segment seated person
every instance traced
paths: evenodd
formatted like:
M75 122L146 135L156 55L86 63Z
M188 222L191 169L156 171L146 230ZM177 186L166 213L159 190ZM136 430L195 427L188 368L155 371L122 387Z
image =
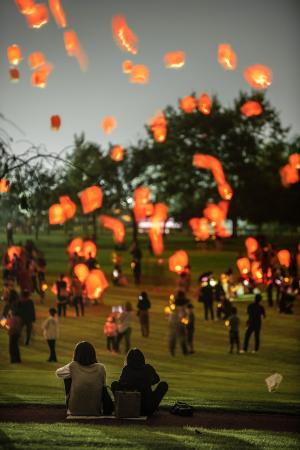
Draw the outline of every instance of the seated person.
M124 366L119 380L112 383L111 388L114 394L118 391L139 391L141 394L141 415L152 415L158 408L161 401L168 389L168 384L165 382L160 382L160 379L154 368L149 364L145 364L145 358L142 352L138 348L130 349L127 355L127 365ZM151 386L157 384L156 388L152 391Z
M111 414L113 407L110 401L112 407L110 411L107 410L107 406L103 401L103 393L106 381L106 371L104 365L97 362L95 348L89 342L83 341L77 344L74 351L73 361L55 371L57 376L64 379L67 397L68 397L67 404L69 414L74 415L92 416L99 415L103 412L106 414Z

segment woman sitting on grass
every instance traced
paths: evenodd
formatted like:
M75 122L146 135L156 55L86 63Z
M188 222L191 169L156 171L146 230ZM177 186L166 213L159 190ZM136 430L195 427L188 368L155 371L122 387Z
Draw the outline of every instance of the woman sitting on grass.
M82 416L94 416L99 415L103 412L110 415L112 411L112 401L110 401L110 408L103 400L103 392L105 388L106 378L106 371L104 365L97 362L95 348L89 342L84 341L77 343L74 352L73 361L55 371L57 376L64 379L67 398L68 414Z

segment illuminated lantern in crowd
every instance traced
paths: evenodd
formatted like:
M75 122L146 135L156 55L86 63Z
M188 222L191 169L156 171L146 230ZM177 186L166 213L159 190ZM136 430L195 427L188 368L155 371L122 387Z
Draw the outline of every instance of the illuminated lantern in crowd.
M197 106L197 102L195 98L191 96L184 96L180 101L180 107L184 112L189 113L193 113L195 110Z
M196 238L198 240L199 240L203 241L208 239L210 235L210 231L209 224L208 220L205 218L192 218L189 220L189 224L192 230L193 234Z
M212 101L210 97L205 93L201 95L198 101L198 109L201 113L205 115L209 115L211 112L212 105Z
M218 190L220 195L222 199L227 200L231 200L233 195L233 193L232 189L228 183L226 181L225 183L219 184L218 185Z
M285 188L290 186L290 184L294 184L298 182L299 181L299 177L298 170L293 166L289 164L287 164L281 168L279 172L280 174L282 184Z
M101 124L103 130L106 134L110 134L116 127L117 126L117 122L114 116L106 116L103 120Z
M222 66L225 70L235 70L236 68L237 62L237 58L235 53L229 44L227 44L223 43L218 46L218 61Z
M53 65L49 63L45 63L40 67L33 72L31 76L31 81L33 86L41 88L45 88L47 83L47 79L53 69Z
M165 54L164 59L166 69L167 68L178 69L184 66L185 62L185 53L182 51L176 51L174 52L170 52Z
M83 240L80 238L74 238L69 244L67 248L67 251L70 256L74 256L75 252L76 253L79 255L83 254L82 253L83 245Z
M53 204L49 209L49 222L51 225L62 224L66 221L66 218L64 210L61 204Z
M18 68L14 67L12 69L11 67L9 71L10 79L11 81L15 83L17 83L20 79L20 70L19 72Z
M251 265L251 273L252 277L256 283L262 283L263 281L263 272L261 267L261 263L258 261L253 261Z
M36 69L46 63L43 53L39 52L34 52L30 54L28 58L28 65L29 65L31 69Z
M291 256L289 251L287 250L281 250L277 252L277 256L279 261L281 265L287 268L289 268L291 260Z
M34 8L35 4L34 5L34 0L15 0L16 3L18 7L20 12L25 15L29 13Z
M130 74L132 70L133 66L133 64L131 60L125 60L124 62L123 60L122 66L122 70L124 74Z
M117 162L122 161L124 156L124 151L122 147L120 146L116 146L112 148L110 153L112 160L116 161Z
M289 161L289 165L298 170L299 168L300 170L300 154L298 153L294 153L290 155L288 159Z
M138 65L134 65L130 73L130 82L134 84L144 84L148 83L149 79L149 69L144 65L140 64Z
M10 64L14 65L18 65L22 59L22 55L21 50L18 45L15 44L7 48L7 56L10 63Z
M224 215L222 211L219 206L213 203L209 203L205 209L203 210L203 214L213 225L222 222L224 219Z
M156 142L164 142L166 138L167 132L167 122L163 112L159 111L150 121L149 123L149 127L152 133L153 133L153 137Z
M7 193L9 190L10 185L9 180L5 179L6 178L1 178L0 181L0 193Z
M248 237L245 241L245 247L246 245L247 253L249 258L253 259L255 254L258 249L259 245L257 240L256 239L252 237Z
M185 269L188 264L188 256L186 252L182 250L175 252L169 259L169 269L171 272L182 273Z
M166 205L162 203L157 203L154 207L153 215L151 218L151 227L149 230L149 236L153 253L157 256L161 255L164 251L163 236L165 222L167 218L168 209Z
M97 269L91 270L85 282L86 291L87 293L87 297L92 300L93 299L99 299L102 295L104 291L109 285L104 274L101 270Z
M84 283L87 278L89 274L89 270L85 263L79 263L74 266L73 270L76 276L77 276L81 283Z
M88 59L86 55L81 46L75 31L71 30L67 30L69 31L64 31L64 42L66 51L68 55L68 56L76 58L82 70L84 71L87 69L88 65Z
M48 23L49 15L47 6L44 4L34 4L34 5L25 15L27 22L29 28L33 28L38 29Z
M82 254L86 260L90 258L90 257L95 258L97 253L97 249L96 245L93 241L89 240L83 242Z
M65 215L67 219L72 219L74 216L76 212L76 204L71 200L69 196L60 196L59 199L61 205L64 211Z
M7 253L9 261L12 262L15 254L16 255L18 256L16 257L20 257L22 252L22 247L18 246L11 246L7 249Z
M242 258L238 258L236 263L239 271L242 276L247 276L250 272L250 268L251 268L249 259L244 257Z
M117 244L122 244L124 240L125 234L125 228L124 223L119 220L109 216L105 215L100 215L99 218L100 224L104 227L113 231L113 235L114 241Z
M247 117L258 116L262 114L263 110L263 109L259 102L255 101L248 101L242 105L240 109L241 113Z
M52 115L50 119L51 125L51 129L55 131L58 131L60 129L61 123L61 119L59 115L53 115L53 117Z
M112 28L113 36L117 44L122 50L126 51L135 55L138 53L138 38L128 26L126 20L124 16L114 16L112 20Z
M67 25L65 14L62 6L60 0L49 0L49 6L52 14L58 26L58 27L65 28Z
M244 73L244 77L246 81L252 88L257 89L266 89L271 86L272 82L272 71L268 67L264 65L257 64L249 67L245 69Z
M80 192L79 195L82 206L83 212L85 214L87 214L101 207L103 198L103 194L101 189L97 186L92 186Z

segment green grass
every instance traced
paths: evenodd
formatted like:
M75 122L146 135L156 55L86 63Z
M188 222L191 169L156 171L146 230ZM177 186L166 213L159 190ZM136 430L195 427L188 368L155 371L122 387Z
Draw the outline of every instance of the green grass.
M205 449L212 450L240 449L259 450L268 449L272 450L281 449L299 449L299 435L291 433L266 432L250 430L214 430L202 428L197 428L198 434L193 427L173 428L169 427L159 428L151 428L137 425L124 427L83 425L75 424L55 424L51 425L33 424L15 424L7 423L0 430L0 440L1 448L9 450L14 449L46 450L50 449L74 449L91 448L131 450L161 450Z

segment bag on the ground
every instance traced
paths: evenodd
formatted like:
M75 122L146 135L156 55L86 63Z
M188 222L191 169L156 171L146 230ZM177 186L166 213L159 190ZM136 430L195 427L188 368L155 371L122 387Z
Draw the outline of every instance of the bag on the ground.
M141 406L141 393L134 391L115 391L115 413L116 417L121 418L136 418L140 416Z
M187 417L193 416L194 411L194 407L184 402L176 402L170 411L171 413L172 414L180 416Z

